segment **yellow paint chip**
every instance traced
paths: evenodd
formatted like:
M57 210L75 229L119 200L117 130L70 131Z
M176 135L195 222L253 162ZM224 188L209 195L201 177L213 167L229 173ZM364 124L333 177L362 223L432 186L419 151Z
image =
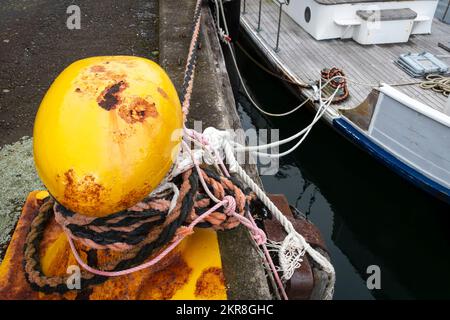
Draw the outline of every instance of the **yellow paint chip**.
M46 190L42 191L39 191L36 195L36 199L39 200L44 200L45 198L49 197L49 195L48 191L44 191Z

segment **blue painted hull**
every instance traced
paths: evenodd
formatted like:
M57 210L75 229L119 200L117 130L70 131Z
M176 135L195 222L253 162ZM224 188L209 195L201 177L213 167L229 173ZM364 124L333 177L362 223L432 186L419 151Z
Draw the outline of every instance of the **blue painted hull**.
M450 204L450 189L432 180L420 172L406 164L375 143L368 137L355 128L351 123L343 118L337 118L333 120L333 126L346 137L395 172L417 186L434 196Z

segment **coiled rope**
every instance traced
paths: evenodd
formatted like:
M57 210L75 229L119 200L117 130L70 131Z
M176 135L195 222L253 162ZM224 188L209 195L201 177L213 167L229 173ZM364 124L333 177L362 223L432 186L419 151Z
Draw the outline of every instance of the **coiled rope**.
M421 82L419 86L424 89L430 89L436 92L441 93L447 98L450 94L450 77L436 74L430 74L425 77L426 79L425 81Z
M200 168L193 157L192 164L180 170L179 175L171 178L174 192L152 194L146 199L132 208L106 217L98 218L87 217L71 211L50 199L42 207L32 225L26 241L24 265L27 279L34 289L48 293L56 292L61 293L67 292L66 277L47 277L42 273L38 252L44 229L54 212L55 219L62 227L68 238L70 246L77 261L87 272L82 272L83 287L103 282L110 276L118 276L134 272L155 265L193 231L194 226L210 227L216 230L232 229L241 223L249 227L258 243L266 241L265 234L243 215L251 207L250 202L258 200L253 195L244 193L243 188L232 176L225 176L206 167ZM198 0L195 8L193 32L187 62L182 91L182 106L186 122L193 85L200 26L201 10L201 0ZM80 245L92 248L89 252L95 249L107 249L121 252L121 259L106 266L91 266L92 260L85 263L79 254L74 239ZM185 137L204 145L206 141L201 139L200 135L185 127ZM151 260L143 263L150 255L154 255ZM222 160L219 165L226 170Z
M349 97L349 91L347 85L347 81L343 70L336 67L333 67L329 69L323 69L321 72L321 78L323 82L327 83L321 90L330 97L334 92L336 92L333 99L332 98L332 103L335 104L339 103L345 100Z

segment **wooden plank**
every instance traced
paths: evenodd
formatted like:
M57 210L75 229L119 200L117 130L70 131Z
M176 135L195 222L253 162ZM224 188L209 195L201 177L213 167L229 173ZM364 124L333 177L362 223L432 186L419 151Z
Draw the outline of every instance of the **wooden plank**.
M417 13L413 10L409 8L402 8L400 9L392 9L370 10L357 10L356 13L361 19L368 21L368 20L385 21L409 20L417 18ZM373 15L376 14L376 16Z

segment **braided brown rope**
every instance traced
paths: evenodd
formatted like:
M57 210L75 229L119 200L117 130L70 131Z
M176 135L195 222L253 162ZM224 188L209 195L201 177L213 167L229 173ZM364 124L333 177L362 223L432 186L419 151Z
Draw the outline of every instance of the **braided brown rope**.
M194 81L196 63L197 61L197 54L199 42L200 28L201 22L202 4L202 0L197 0L194 15L194 21L192 30L192 34L184 76L182 88L181 101L182 108L185 119L186 120L189 110Z
M178 232L183 232L183 227L214 205L199 184L199 178L196 171L191 169L183 173L176 182L179 186L179 196L173 210L168 214L168 200L159 198L149 199L144 203L150 208L141 212L125 211L107 217L99 218L86 217L69 211L51 199L46 201L40 208L38 214L31 224L31 228L26 240L24 255L24 268L27 280L35 290L50 293L64 293L69 290L66 284L68 276L46 276L41 269L39 250L45 228L49 220L55 215L55 219L71 237L77 240L78 244L90 248L88 252L88 264L92 265L96 259L89 260L89 256L96 256L96 249L120 250L120 259L112 261L104 265L96 267L106 271L119 271L140 264L158 252L173 239ZM236 212L242 215L256 198L250 194L246 195L237 181L219 175L214 171L208 168L204 168L200 171L209 189L220 199L229 194L236 199ZM105 235L113 239L116 231L131 234L145 224L137 219L134 215L138 214L138 218L148 214L147 221L151 224L145 237L134 245L120 243L103 243ZM222 211L216 211L203 223L202 227L211 227L216 230L224 230L236 227L240 222L234 217L228 216ZM106 277L99 276L83 271L82 275L82 289L107 281ZM83 234L93 238L82 238L83 233L78 232L74 235L73 230L89 230ZM155 209L158 213L155 219Z
M326 93L331 94L335 89L339 88L339 91L333 99L332 103L335 104L339 103L345 100L349 97L349 92L346 79L343 70L338 68L334 67L330 69L323 69L321 72L321 76L324 82L332 79L327 86L325 86L324 91L332 91ZM337 76L341 76L341 77L334 79L333 78ZM326 90L328 86L332 90Z
M234 183L229 179L223 176L217 176L212 171L204 169L202 171L202 175L207 185L211 187L211 190L216 198L221 199L228 195L233 196L236 201L236 212L243 216L246 208L246 196L242 190ZM217 211L208 216L205 220L214 230L222 230L235 228L239 224L239 220L234 217L228 217L223 212L223 207L221 211ZM196 196L196 198L201 200L195 202L194 208L188 218L189 223L205 212L213 205L212 201L206 194L199 191Z
M54 202L52 199L47 199L41 206L37 215L33 220L31 224L30 231L27 236L26 239L24 251L24 269L26 277L33 289L46 292L59 292L67 288L66 282L68 277L58 277L60 276L48 277L42 276L43 273L40 265L39 246L43 236L44 229L52 215ZM86 280L92 279L95 275L82 271L82 278ZM48 290L52 288L55 290Z

